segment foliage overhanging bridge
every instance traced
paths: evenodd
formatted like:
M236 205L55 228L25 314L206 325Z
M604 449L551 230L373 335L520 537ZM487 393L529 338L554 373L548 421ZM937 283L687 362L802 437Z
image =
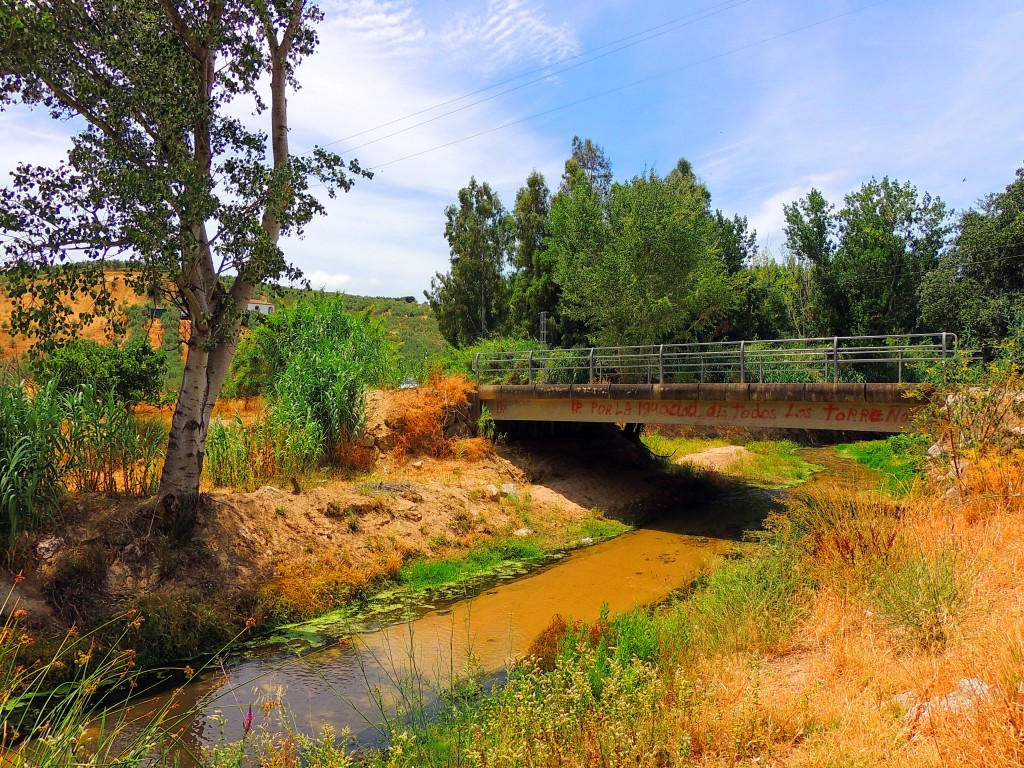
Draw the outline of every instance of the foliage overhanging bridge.
M926 388L910 383L922 380L924 368L943 365L955 354L957 338L952 333L887 336L850 336L580 349L541 349L477 354L473 361L480 403L496 421L647 423L896 432L909 428L914 411L926 401Z

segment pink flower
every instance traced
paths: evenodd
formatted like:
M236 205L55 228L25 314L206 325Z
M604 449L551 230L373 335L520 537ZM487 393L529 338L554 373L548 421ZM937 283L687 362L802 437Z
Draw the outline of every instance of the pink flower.
M249 705L247 714L243 721L243 729L245 734L249 733L251 729L253 720L253 713L251 705Z

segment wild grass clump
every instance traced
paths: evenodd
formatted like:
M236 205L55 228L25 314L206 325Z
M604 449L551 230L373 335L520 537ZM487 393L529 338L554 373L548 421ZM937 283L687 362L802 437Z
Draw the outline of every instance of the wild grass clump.
M802 544L798 534L784 517L776 516L766 520L766 532L755 536L758 548L744 556L728 560L701 581L689 597L681 601L665 619L681 641L678 651L687 656L728 653L750 650L769 651L783 643L806 612L810 588L814 586L812 577L802 562Z
M247 425L237 414L233 422L217 421L210 428L207 439L204 472L214 485L250 491L269 480L306 473L316 468L323 458L324 442L318 424L312 420L299 425L289 421L272 405Z
M934 649L945 647L967 608L973 579L971 569L950 551L941 551L933 555L914 554L886 569L875 573L873 602L880 614L885 618L904 641L919 648Z
M878 494L860 494L835 484L820 484L811 491L796 494L786 505L788 519L796 532L806 538L812 562L824 579L834 576L833 583L842 586L850 586L873 570L885 567L897 556L896 549L907 519L915 508L909 500L892 498Z
M101 392L89 383L72 390L61 390L55 380L42 387L34 390L23 383L0 387L0 528L6 535L8 548L12 547L20 531L37 528L58 513L61 497L68 492L94 492L143 496L154 492L167 435L166 429L158 422L139 419L111 392Z

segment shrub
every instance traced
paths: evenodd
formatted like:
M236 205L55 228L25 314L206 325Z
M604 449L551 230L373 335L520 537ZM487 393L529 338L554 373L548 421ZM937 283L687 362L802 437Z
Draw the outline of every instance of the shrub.
M164 383L165 359L144 340L132 341L122 347L101 344L87 339L74 339L54 348L38 361L35 372L42 382L56 380L60 389L66 391L78 390L82 385L91 385L98 393L114 393L117 400L130 405L145 401L153 402L158 399Z
M337 463L342 444L360 433L365 419L365 391L367 387L392 384L398 376L394 349L381 326L366 313L356 316L345 313L341 297L318 296L273 313L241 343L232 367L233 384L229 389L242 396L263 394L267 396L278 420L297 432L308 436L317 429L323 449L322 458Z
M971 572L950 552L940 552L932 557L917 553L890 567L878 570L875 575L875 604L878 610L905 640L914 645L924 648L936 648L944 646L967 606L972 577Z
M446 426L450 419L461 416L468 425L470 420L468 395L473 391L473 383L461 376L443 376L436 373L425 386L397 391L387 422L396 436L393 454L399 457L409 454L423 454L441 457L451 455L454 449L455 441L446 436ZM478 445L469 445L467 441L462 441L462 452L479 456L482 452Z

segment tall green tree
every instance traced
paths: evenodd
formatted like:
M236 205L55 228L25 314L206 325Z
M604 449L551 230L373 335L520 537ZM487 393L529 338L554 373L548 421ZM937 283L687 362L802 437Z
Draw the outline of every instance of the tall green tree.
M989 195L976 207L961 214L952 248L940 260L939 266L922 279L919 291L923 324L929 328L968 334L980 341L1001 339L1024 322L1024 174L1024 167L1017 170L1015 179L1002 192Z
M74 330L66 293L87 290L103 304L102 261L110 256L128 259L133 285L140 293L155 285L190 318L187 363L173 418L160 489L165 511L193 508L198 493L210 417L229 368L246 306L259 282L299 276L278 245L281 235L299 233L323 208L313 194L311 180L323 184L328 195L349 188L362 169L320 149L297 157L289 149L287 94L297 83L298 64L315 50L320 11L307 0L98 0L86 3L57 0L0 0L0 108L35 107L83 129L73 137L67 159L55 167L20 165L0 197L0 227L15 238L5 244L2 265L6 287L14 296L32 295L34 302L18 303L14 327L54 337ZM250 102L266 123L262 131L233 116ZM45 270L74 256L89 263L78 269ZM222 277L230 271L237 277L229 286Z
M734 299L716 248L713 222L707 213L707 197L702 186L663 178L650 171L624 184L613 184L606 202L588 185L573 189L571 195L559 195L552 207L550 245L556 260L556 279L562 287L562 314L585 320L591 329L591 340L598 345L629 345L692 340L711 333L728 311Z
M848 298L850 310L850 333L863 335L878 335L928 330L921 325L917 287L924 275L936 267L950 231L949 217L944 203L925 192L920 194L910 182L901 183L886 177L879 181L873 179L846 197L844 206L839 215L839 245L833 262L836 290L841 290Z
M799 267L809 267L811 295L808 302L813 333L825 335L884 335L922 330L916 287L924 274L936 267L950 229L948 214L944 203L910 184L884 178L880 181L873 179L845 197L843 208L837 212L816 189L792 205L785 206L787 247Z
M499 197L486 182L480 184L472 177L469 184L459 191L458 204L447 206L445 233L450 249L450 272L435 274L431 281L431 289L425 293L438 321L440 331L447 341L456 346L462 346L492 335L504 332L508 328L510 283L507 270L513 241L513 221L505 210Z
M610 192L613 180L613 175L610 161L607 157L603 148L589 139L582 140L577 136L573 136L571 154L565 165L559 189L559 195L568 192L581 184L586 184L601 198L607 198Z
M716 239L721 259L728 274L735 275L744 267L752 264L757 254L757 235L755 230L749 230L747 217L737 214L730 218L726 217L720 210L716 210L714 216Z
M784 207L786 247L792 262L794 295L792 296L793 318L801 335L818 335L837 332L833 330L847 325L849 313L846 297L839 288L833 269L837 225L835 209L817 189L812 188L807 196Z
M525 185L519 189L513 214L515 242L512 264L513 268L511 304L511 321L514 326L523 330L529 335L539 337L540 312L546 312L553 316L556 311L559 295L558 287L554 280L554 264L546 243L551 197L543 175L534 170L528 177Z

